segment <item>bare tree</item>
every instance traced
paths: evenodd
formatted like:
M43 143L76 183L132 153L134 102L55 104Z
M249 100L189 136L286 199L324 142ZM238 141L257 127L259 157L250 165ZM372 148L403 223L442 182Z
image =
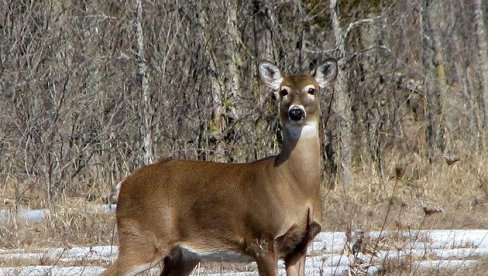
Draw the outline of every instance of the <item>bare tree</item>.
M227 34L227 42L224 50L227 70L225 70L228 76L225 89L229 95L230 107L231 116L235 118L232 119L235 120L240 117L235 107L235 103L240 96L241 84L240 70L239 66L242 62L242 58L240 54L240 46L242 42L240 31L238 27L239 22L237 18L238 8L238 0L230 0L223 4L223 6L227 5L226 12L226 16L227 18L225 26L225 30Z
M479 66L480 83L482 95L484 110L483 109L484 117L484 128L485 130L483 142L483 148L486 148L487 144L488 134L488 48L486 26L484 20L485 16L482 9L486 9L486 2L484 6L482 0L475 0L475 22L476 30L478 62Z
M274 58L272 40L272 33L268 25L271 18L269 9L266 4L259 0L252 0L252 7L253 21L252 19L253 29L254 45L252 45L254 50L254 56L259 59L264 60L273 60Z
M438 85L437 78L437 73L444 74L443 67L438 67L442 70L436 71L437 57L441 55L435 50L439 50L438 43L438 35L432 26L433 24L433 10L431 1L426 0L422 0L420 9L421 11L422 27L420 35L421 35L423 43L422 47L423 53L422 60L426 73L426 80L427 86L425 91L426 95L428 124L427 129L427 138L429 147L428 154L429 162L432 163L441 146L443 137L440 137L442 126L441 127L440 115L442 112L439 100L441 87Z
M337 161L339 178L342 184L346 186L353 186L352 171L352 153L351 134L352 128L351 101L347 84L347 72L344 70L346 59L345 60L346 50L345 39L347 35L341 25L338 12L338 0L330 0L329 9L332 20L332 25L335 41L338 60L338 67L339 69L336 81L334 86L335 100L335 105L336 111L339 115L337 132L338 130L338 141L337 145L338 149L338 154Z
M354 185L354 181L352 177L352 156L353 152L352 133L353 116L352 115L352 98L348 84L348 72L345 70L348 57L346 47L347 39L352 30L365 23L370 23L374 22L374 18L367 18L354 21L348 24L346 28L342 27L338 8L339 4L339 0L331 0L329 4L329 12L331 17L333 34L335 39L335 55L338 59L338 66L339 70L336 82L334 86L335 104L335 108L338 115L337 126L337 149L338 153L337 160L339 178L341 183L346 186L350 186Z
M136 57L137 67L137 79L141 89L141 110L140 110L142 118L141 135L143 137L144 157L144 161L147 165L154 161L154 157L152 141L152 125L151 108L149 88L146 73L146 67L144 57L144 37L142 24L143 18L143 12L141 0L136 0L136 7L135 30L137 41L136 47L137 53Z

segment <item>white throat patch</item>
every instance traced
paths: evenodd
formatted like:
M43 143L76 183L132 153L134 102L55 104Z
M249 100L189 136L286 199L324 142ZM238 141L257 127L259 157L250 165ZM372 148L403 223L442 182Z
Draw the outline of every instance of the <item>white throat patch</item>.
M313 124L297 125L290 123L286 123L285 127L292 138L296 139L299 138L311 138L317 135L317 124Z

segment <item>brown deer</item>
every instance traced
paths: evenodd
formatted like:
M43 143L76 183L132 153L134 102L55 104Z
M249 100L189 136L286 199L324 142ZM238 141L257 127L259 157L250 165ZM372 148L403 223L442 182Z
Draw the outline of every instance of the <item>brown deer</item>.
M269 62L261 62L258 67L261 80L278 94L283 139L282 150L278 155L253 162L236 164L181 160L171 160L145 166L139 169L122 182L116 212L119 240L118 260L101 275L133 275L148 269L164 259L163 275L189 275L199 261L256 261L260 275L278 275L278 259L284 258L287 275L304 275L307 245L320 230L321 205L320 201L321 167L320 145L318 128L320 112L320 89L329 85L337 76L337 63L331 59L316 67L312 75L283 75L278 67Z

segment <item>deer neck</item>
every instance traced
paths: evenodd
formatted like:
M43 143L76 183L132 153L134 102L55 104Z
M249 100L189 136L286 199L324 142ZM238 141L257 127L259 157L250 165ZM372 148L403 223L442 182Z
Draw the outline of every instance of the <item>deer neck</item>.
M318 128L318 124L314 122L312 123L308 123L300 127L285 123L282 133L283 133L283 145L282 152L278 155L276 159L278 166L288 171L289 173L303 188L313 192L318 188L320 181L320 144Z

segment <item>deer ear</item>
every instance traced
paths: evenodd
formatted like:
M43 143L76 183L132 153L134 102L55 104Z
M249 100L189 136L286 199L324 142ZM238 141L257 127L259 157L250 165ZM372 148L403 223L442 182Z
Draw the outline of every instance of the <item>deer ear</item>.
M278 67L271 63L267 61L264 61L259 64L258 68L260 77L263 82L269 87L275 90L279 89L283 80L283 77Z
M321 88L325 87L332 81L336 78L338 70L337 68L337 64L336 60L330 59L328 59L317 67L314 73L314 77L317 82Z

